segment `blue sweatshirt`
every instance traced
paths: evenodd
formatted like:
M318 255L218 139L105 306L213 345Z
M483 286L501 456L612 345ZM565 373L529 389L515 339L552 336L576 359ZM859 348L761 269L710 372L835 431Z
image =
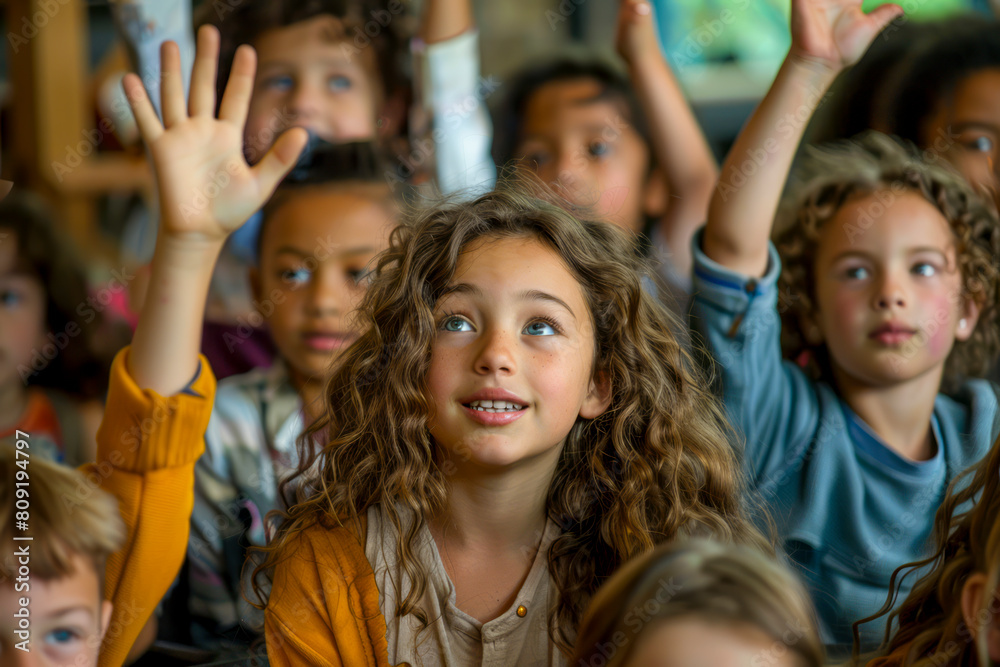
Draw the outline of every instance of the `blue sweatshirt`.
M830 645L851 645L853 622L878 611L887 599L890 576L897 566L928 556L933 545L931 534L935 513L944 498L949 481L987 454L999 431L996 386L984 380L968 380L953 396L937 396L930 426L937 445L933 459L917 462L905 459L889 448L828 384L811 380L797 365L781 357L777 285L781 261L772 245L767 274L759 279L738 274L712 261L701 251L701 231L694 238L695 261L691 321L717 362L722 394L731 421L745 435L745 466L752 485L771 511L784 549L811 591L818 613L824 642ZM863 648L878 646L885 628L883 621L861 625ZM897 601L902 601L910 588L906 585Z

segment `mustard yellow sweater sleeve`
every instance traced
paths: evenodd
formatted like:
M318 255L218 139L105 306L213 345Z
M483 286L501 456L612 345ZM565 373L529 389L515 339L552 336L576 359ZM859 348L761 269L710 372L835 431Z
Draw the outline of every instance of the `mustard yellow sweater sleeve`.
M316 525L305 530L288 545L285 556L274 571L272 587L265 614L265 633L268 657L271 667L314 666L387 667L389 663L385 621L379 607L379 594L373 571L358 541L343 528L329 529Z
M109 558L106 566L105 595L114 605L112 618L104 638L99 663L100 667L121 665L133 643L178 573L186 552L194 492L194 465L204 450L204 437L214 401L216 382L206 358L202 357L198 377L186 391L165 398L150 390L140 390L127 372L127 348L117 355L113 363L105 413L98 435L98 462L81 467L89 485L98 485L118 499L128 534L123 548Z

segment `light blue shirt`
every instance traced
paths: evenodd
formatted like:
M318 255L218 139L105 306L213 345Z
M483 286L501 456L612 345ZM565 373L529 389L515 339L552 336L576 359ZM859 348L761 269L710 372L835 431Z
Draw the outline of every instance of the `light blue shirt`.
M824 643L851 645L853 622L877 612L887 599L889 579L898 566L930 555L934 517L951 479L984 456L996 438L998 404L995 386L984 380L968 380L954 396L937 395L931 425L937 448L933 459L916 463L895 453L844 403L829 384L813 381L795 364L781 357L777 285L781 261L772 245L768 273L759 280L738 274L712 261L700 250L701 232L694 239L692 327L701 334L718 365L722 395L731 421L745 436L745 466L751 483L772 513L784 548L810 590L818 612ZM884 620L861 626L863 649L879 644L884 631ZM912 575L897 600L902 601L912 585Z

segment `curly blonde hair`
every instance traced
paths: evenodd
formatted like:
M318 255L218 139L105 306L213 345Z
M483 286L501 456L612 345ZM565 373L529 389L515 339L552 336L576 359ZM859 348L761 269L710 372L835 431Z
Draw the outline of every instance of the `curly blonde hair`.
M969 469L951 483L947 498L936 514L934 532L937 549L933 555L923 560L901 566L893 573L888 600L878 613L855 624L855 645L857 645L859 625L889 614L881 656L868 663L868 667L929 667L943 665L988 665L983 627L969 628L963 616L961 598L964 583L971 574L978 572L986 574L988 578L982 609L988 619L993 616L1000 601L994 594L1000 584L1000 445L999 438L991 451L979 464ZM928 567L932 568L914 586L909 595L897 610L890 613L904 576ZM899 629L889 640L890 629L897 624Z
M744 481L734 445L734 434L708 384L671 331L678 324L642 286L649 267L634 251L634 239L608 223L581 218L526 193L523 181L502 182L496 190L469 202L444 204L416 214L392 234L389 248L379 257L372 282L357 312L363 333L337 361L326 390L327 413L304 438L321 433L329 444L313 453L304 450L295 484L298 504L281 514L282 524L254 575L254 591L261 594L258 578L279 563L298 534L313 524L349 526L361 537L361 519L376 503L401 536L396 556L414 584L395 612L427 621L418 604L426 587L425 565L414 560L413 545L426 520L449 502L441 455L427 428L432 403L426 380L436 328L434 305L449 285L464 249L480 240L535 238L559 255L584 289L595 327L595 373L606 373L614 392L609 409L595 420L578 419L568 434L546 500L547 515L562 529L548 552L548 567L559 597L550 619L550 636L568 655L578 623L593 593L625 561L679 535L704 534L769 550L743 501Z
M929 151L920 152L911 145L873 131L830 146L810 149L797 170L778 216L773 237L783 265L779 281L779 308L782 318L782 346L788 359L806 359L813 379L833 381L826 344L809 342L803 332L815 318L815 263L821 227L832 219L845 203L883 190L917 192L939 210L953 230L964 295L975 300L980 309L979 322L969 340L956 342L947 360L943 383L945 389L953 388L960 378L986 375L1000 351L1000 275L997 264L1000 253L1000 226L993 212L956 171Z
M581 626L576 648L569 665L601 665L619 667L628 663L645 631L671 619L695 617L711 623L758 628L773 640L772 648L759 654L752 664L771 664L788 650L800 657L798 664L810 667L822 667L824 659L824 648L819 636L815 612L808 594L798 579L787 568L756 550L697 539L658 546L654 551L625 565L595 595Z

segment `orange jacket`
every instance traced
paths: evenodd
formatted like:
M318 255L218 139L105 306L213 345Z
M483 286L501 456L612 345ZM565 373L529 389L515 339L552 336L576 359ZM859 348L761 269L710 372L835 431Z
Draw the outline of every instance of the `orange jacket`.
M127 348L117 355L112 366L105 414L98 435L98 462L80 466L90 489L98 486L118 499L128 534L123 548L107 559L105 580L105 597L113 602L113 614L104 638L99 661L100 667L122 665L129 650L177 575L185 556L194 497L194 465L204 450L204 436L211 413L216 383L207 360L202 357L200 374L187 391L165 398L150 390L140 390L127 372Z
M379 606L379 593L372 568L356 535L345 527L327 527L317 524L304 530L292 543L286 558L275 568L272 587L265 613L265 634L270 667L309 665L364 667L385 667L389 665L385 621Z

